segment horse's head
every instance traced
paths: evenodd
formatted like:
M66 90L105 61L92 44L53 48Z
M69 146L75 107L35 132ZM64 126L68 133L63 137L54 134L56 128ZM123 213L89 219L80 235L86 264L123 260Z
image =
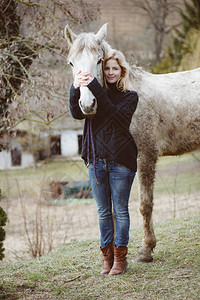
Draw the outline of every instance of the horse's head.
M72 67L73 75L74 75L80 70L84 72L89 72L96 78L101 81L102 73L102 62L104 54L103 41L107 33L107 24L105 24L98 30L97 34L91 33L83 33L76 36L67 25L64 30L65 37L70 45L70 49L68 57L68 61ZM80 94L79 105L82 111L86 115L91 115L96 113L97 107L97 102L93 95L87 87L80 87Z

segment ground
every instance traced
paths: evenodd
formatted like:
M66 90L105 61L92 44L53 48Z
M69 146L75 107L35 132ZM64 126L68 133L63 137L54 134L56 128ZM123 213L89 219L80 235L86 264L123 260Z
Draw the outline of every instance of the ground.
M7 235L5 242L5 261L10 261L43 254L64 244L73 241L80 241L88 239L99 239L98 218L94 199L69 201L48 200L44 197L44 191L48 191L49 182L49 178L57 180L59 177L65 180L81 178L86 179L88 175L86 166L80 161L62 161L53 161L45 165L40 166L37 170L30 169L19 171L0 172L0 183L3 188L1 205L8 214L8 221L6 229ZM158 164L154 193L154 205L153 216L154 224L171 218L184 217L191 214L200 212L200 151L193 154L188 154L178 157L161 158ZM130 208L131 229L135 229L142 226L142 218L139 211L139 202L137 176L136 177L131 192L129 209ZM48 178L48 182L47 187L43 184L44 178ZM130 235L130 243L134 245L134 237Z
M31 239L33 244L36 243L36 233L37 235L36 227L38 227L38 238L44 240L43 247L45 252L49 247L56 248L67 242L99 238L98 218L96 210L96 203L92 198L85 201L78 200L74 202L67 202L64 204L53 204L49 206L44 203L38 207L34 200L27 199L27 202L22 204L26 212L26 219L24 219L22 205L20 199L12 199L3 203L4 207L8 213L9 219L7 227L7 237L4 244L6 249L5 253L6 257L5 260L9 261L21 258L30 257L30 244L27 238ZM183 196L178 198L175 202L170 197L166 197L155 199L153 218L155 223L175 217L183 217L200 210L200 201L199 203L200 194L193 194L189 199ZM131 230L142 226L142 217L139 212L139 204L138 200L132 198L129 205L131 222ZM134 237L130 235L130 243L134 243ZM25 220L27 224L28 237L24 224ZM35 234L35 238L33 237L32 232ZM36 244L33 248L38 246Z

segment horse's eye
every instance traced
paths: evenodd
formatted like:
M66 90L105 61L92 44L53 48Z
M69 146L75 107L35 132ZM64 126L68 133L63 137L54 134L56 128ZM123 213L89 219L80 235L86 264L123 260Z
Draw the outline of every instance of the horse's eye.
M73 63L71 62L68 63L73 67L74 67Z
M100 58L97 63L97 65L101 63L103 59L101 58Z

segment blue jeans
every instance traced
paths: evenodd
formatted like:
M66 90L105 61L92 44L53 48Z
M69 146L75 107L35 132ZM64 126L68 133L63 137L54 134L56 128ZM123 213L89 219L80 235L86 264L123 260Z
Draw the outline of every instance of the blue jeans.
M104 248L106 245L114 240L115 245L117 248L123 246L128 246L129 236L130 220L128 207L131 188L135 176L135 172L133 172L126 167L112 162L108 162L103 159L98 159L96 162L96 172L97 178L100 184L98 184L95 175L94 165L92 162L89 166L89 173L92 190L95 200L97 204L97 208L99 219L99 223L101 238L101 248ZM113 211L114 213L114 221L113 218ZM113 225L115 220L115 226Z

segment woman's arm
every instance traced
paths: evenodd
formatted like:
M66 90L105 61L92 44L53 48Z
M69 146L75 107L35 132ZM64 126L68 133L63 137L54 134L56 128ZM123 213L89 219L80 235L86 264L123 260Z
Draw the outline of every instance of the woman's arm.
M78 119L80 120L85 118L85 116L82 112L81 110L78 102L80 98L80 90L79 88L75 88L73 84L72 83L70 90L69 106L71 114L73 118Z
M87 83L93 79L93 78L90 73L86 72L82 72L80 69L75 76L74 79L74 83L71 85L70 92L69 106L71 114L72 114L73 118L78 119L84 119L85 117L81 110L78 102L80 98L80 87L83 86L87 86Z
M120 120L126 123L129 119L130 120L137 107L138 100L138 96L136 92L132 91L128 92L124 95L124 101L117 105L115 105L112 103L102 87L99 83L95 77L87 86L91 91L97 100L98 102L97 114L102 114L102 116L108 115L106 116L112 116L115 120Z

